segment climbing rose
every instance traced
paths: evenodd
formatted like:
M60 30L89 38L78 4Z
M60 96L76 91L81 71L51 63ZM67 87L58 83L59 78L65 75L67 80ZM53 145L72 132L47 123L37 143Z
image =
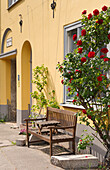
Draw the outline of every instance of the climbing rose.
M108 34L108 38L110 41L110 34Z
M69 93L71 89L72 88L68 88Z
M107 6L103 6L102 9L102 11L106 11L107 10Z
M90 119L92 118L91 115L86 116Z
M72 77L69 81L70 84L73 79Z
M79 93L77 93L77 98L79 95Z
M98 19L100 20L96 21L96 23L101 24L103 23L103 19Z
M82 63L86 62L86 57L82 57L81 60L81 62L84 62Z
M77 43L78 46L81 46L82 45L82 41L80 40L78 40Z
M104 58L104 62L109 61L109 58Z
M83 48L82 50L82 48L78 48L78 53L82 53Z
M102 47L101 52L106 54L108 51L108 49L107 48L103 48Z
M61 80L61 83L64 84L64 80Z
M86 114L87 114L86 110L82 110L83 113Z
M99 15L99 10L97 9L96 8L93 12L93 13L95 16Z
M81 70L76 69L75 72L77 72L81 73Z
M86 35L86 30L84 28L81 32L81 35L84 36Z
M95 54L96 53L92 51L88 53L88 57L90 58L94 58Z
M100 76L98 76L97 79L98 81L102 81L102 77Z
M87 10L85 10L81 13L84 14L88 13L87 12Z
M88 19L90 20L92 18L92 14L90 14L92 13L88 14Z
M101 55L100 58L104 58L104 55Z
M110 108L110 105L107 106Z
M73 40L74 42L77 38L77 35L75 33L73 36Z
M73 99L75 100L72 101L73 103L77 101L78 100Z

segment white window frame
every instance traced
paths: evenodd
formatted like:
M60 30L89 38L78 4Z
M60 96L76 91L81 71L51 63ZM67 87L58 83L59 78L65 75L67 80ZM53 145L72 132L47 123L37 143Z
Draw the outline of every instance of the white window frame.
M77 37L81 36L80 35L80 30L82 26L81 23L81 21L78 21L74 23L64 27L64 58L67 54L67 53L71 52L69 50L69 44L68 46L69 42L69 40L68 37L69 39L68 33L73 30L76 29L77 29ZM67 95L66 86L64 86L64 94L63 103L69 103L71 102L67 100Z

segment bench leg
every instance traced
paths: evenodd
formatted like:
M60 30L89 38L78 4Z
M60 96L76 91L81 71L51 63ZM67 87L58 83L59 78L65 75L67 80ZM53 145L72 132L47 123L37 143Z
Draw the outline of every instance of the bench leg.
M27 145L29 148L29 140L28 127L28 121L26 121L26 129L27 141Z
M52 143L50 143L50 157L51 157L53 153L52 152Z
M50 158L52 155L52 129L50 129Z
M75 141L73 139L72 144L72 152L75 156Z

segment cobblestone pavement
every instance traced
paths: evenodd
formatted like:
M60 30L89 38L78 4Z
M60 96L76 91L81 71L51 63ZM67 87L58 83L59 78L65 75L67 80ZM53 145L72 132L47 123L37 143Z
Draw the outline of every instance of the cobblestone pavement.
M29 148L26 146L21 147L15 145L16 139L22 138L26 137L23 135L19 135L19 133L20 129L17 128L15 123L0 123L0 170L61 170L61 168L55 166L50 163L50 158L48 154L46 154L39 149L38 148L37 146L33 146Z

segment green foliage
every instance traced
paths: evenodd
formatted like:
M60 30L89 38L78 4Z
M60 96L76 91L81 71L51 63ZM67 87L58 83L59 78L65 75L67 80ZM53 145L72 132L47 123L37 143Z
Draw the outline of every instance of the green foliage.
M80 120L93 129L98 132L99 136L100 136L101 140L96 136L104 145L108 149L110 150L110 121L109 117L110 111L110 80L107 74L109 72L110 64L110 60L107 56L108 51L107 46L110 41L110 32L109 34L110 26L110 6L105 10L103 10L96 15L93 14L89 19L84 13L82 16L82 21L81 19L82 27L81 35L78 39L73 37L75 43L77 47L73 52L66 55L62 64L58 63L57 66L58 71L61 73L62 80L61 83L69 87L68 90L68 95L74 95L73 104L80 105L84 107L83 113L80 117ZM93 121L94 128L92 128L90 122ZM76 91L77 95L75 97Z
M38 116L38 114L40 114L41 114L43 108L44 108L48 107L46 106L59 108L59 106L56 100L55 99L55 92L53 89L52 92L49 93L50 97L50 99L47 99L45 93L45 88L47 84L48 69L46 66L45 68L43 64L42 66L37 66L33 71L33 76L34 80L33 78L32 83L34 83L36 86L36 92L35 90L32 94L31 92L31 97L36 100L36 104L32 105L32 112L34 112L33 115L31 115L29 116L34 118ZM36 112L39 113L37 114L36 113Z
M50 101L48 98L48 107L51 107L60 109L58 102L55 100L55 91L53 89L52 92L49 93L50 97Z
M93 138L93 136L88 134L87 132L86 135L82 134L81 137L81 138L78 143L78 146L77 147L79 151L82 150L86 149L87 147L93 145L94 136ZM85 130L84 129L84 131L85 131Z

